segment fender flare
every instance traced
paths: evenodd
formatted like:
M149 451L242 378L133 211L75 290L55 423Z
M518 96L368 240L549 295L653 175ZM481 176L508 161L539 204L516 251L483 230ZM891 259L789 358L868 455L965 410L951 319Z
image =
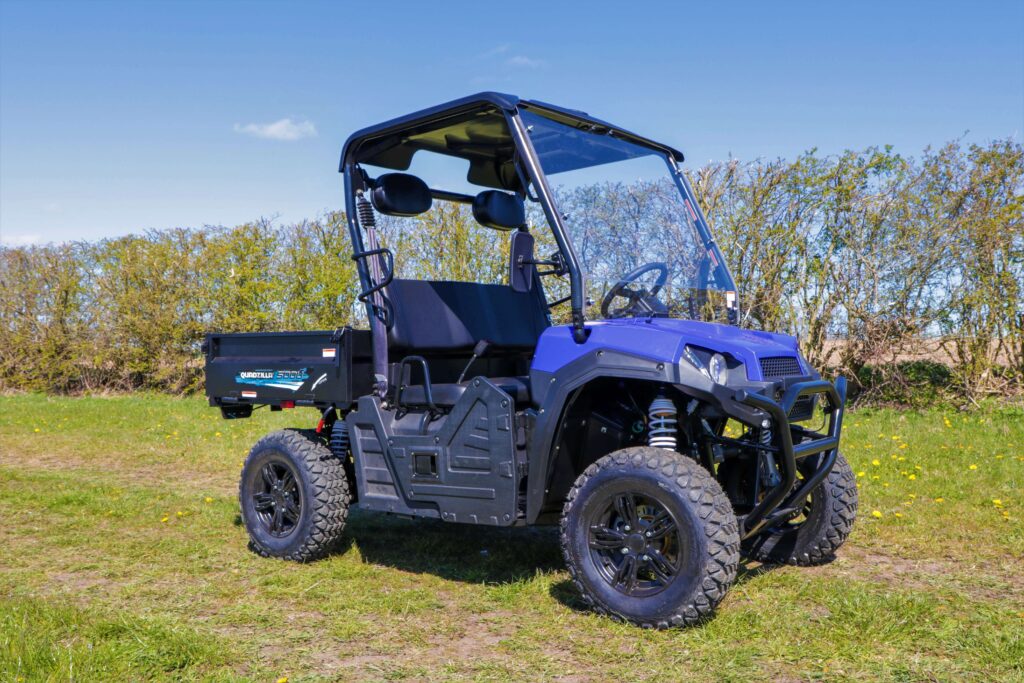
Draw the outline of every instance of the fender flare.
M680 369L677 363L609 349L598 349L575 360L553 373L536 370L531 371L531 384L537 409L529 411L528 472L526 519L527 524L535 523L540 514L547 495L554 458L554 445L565 410L573 393L593 380L606 378L633 379L671 385L680 385Z

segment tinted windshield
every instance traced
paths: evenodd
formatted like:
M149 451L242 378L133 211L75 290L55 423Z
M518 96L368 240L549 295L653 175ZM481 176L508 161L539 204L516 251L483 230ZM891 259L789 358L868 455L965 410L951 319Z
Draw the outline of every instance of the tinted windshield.
M735 301L734 284L719 250L712 242L684 178L675 172L675 164L664 152L621 139L601 129L577 129L525 110L521 114L554 195L556 206L587 276L587 294L599 304L631 272L637 275L610 306L612 317L652 314L651 306L628 306L630 293L653 292L663 305L653 314L689 318L723 318L726 304Z

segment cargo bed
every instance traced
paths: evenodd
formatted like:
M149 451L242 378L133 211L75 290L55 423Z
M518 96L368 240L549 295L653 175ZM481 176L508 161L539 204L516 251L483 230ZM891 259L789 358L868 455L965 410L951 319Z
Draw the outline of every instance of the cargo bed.
M369 331L344 328L334 331L310 331L296 332L208 334L203 346L206 360L206 393L212 405L221 407L225 418L248 417L255 405L267 405L274 409L304 406L346 408L360 396L372 392L372 357Z

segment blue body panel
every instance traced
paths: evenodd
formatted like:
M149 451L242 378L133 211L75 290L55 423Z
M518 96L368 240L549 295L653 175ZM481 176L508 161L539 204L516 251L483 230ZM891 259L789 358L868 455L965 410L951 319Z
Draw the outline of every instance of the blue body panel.
M635 318L590 322L585 325L590 332L587 342L579 344L573 340L571 326L555 326L544 331L539 340L531 369L553 374L567 364L600 348L626 352L668 364L679 362L685 345L697 346L711 351L730 355L745 365L748 381L763 381L759 359L767 357L799 357L797 341L793 336L744 329L733 326L696 321L664 318ZM800 359L804 372L809 370Z

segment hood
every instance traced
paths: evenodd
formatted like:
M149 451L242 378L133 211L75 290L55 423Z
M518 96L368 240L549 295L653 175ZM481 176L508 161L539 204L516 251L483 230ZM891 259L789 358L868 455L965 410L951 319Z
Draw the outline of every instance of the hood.
M749 380L757 381L762 379L759 359L769 357L799 357L797 340L794 336L743 329L729 325L665 318L645 318L587 322L586 327L591 332L586 342L578 345L572 338L570 326L549 327L540 337L533 365L535 369L552 372L583 355L600 348L608 348L668 363L678 363L687 344L731 356L745 365Z

